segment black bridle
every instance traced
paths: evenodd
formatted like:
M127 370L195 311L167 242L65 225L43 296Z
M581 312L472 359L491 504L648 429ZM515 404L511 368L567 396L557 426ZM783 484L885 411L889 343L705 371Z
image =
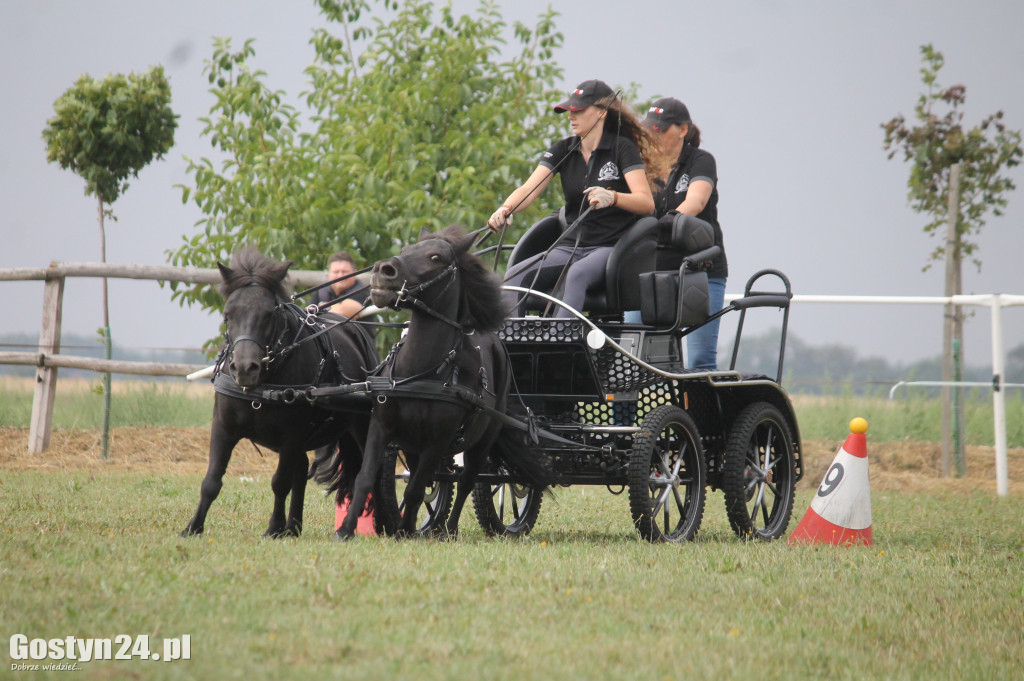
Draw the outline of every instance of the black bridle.
M225 330L225 344L216 363L215 376L223 371L222 367L232 356L237 344L244 341L252 342L259 346L265 353L261 360L262 370L269 371L276 365L280 364L297 348L304 343L315 341L319 350L320 360L312 386L317 386L322 378L328 358L337 359L337 353L329 333L334 328L343 322L323 319L302 309L290 302L278 301L272 313L274 321L270 336L272 343L248 333L232 338L229 331ZM337 360L334 364L341 379L352 384L356 380L346 376ZM287 339L294 325L294 335ZM289 325L289 319L293 319L295 324Z
M459 268L459 261L452 244L443 239L436 239L449 247L452 258L451 263L431 279L409 287L407 281L403 281L402 286L396 293L396 302L389 307L398 310L408 306L421 311L445 323L463 333L469 333L473 331L456 320L451 319L433 308L429 303L438 299L458 280ZM419 295L447 278L449 279L443 289L432 297L432 301L425 301ZM401 254L393 258L400 263L404 271L410 271L404 258Z

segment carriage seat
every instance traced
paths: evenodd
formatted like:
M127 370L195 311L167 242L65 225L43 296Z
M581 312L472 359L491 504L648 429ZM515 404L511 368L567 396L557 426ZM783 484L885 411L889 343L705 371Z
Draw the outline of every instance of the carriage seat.
M658 245L657 240L658 221L652 217L643 217L627 230L614 246L607 262L604 287L588 290L582 310L595 315L620 314L625 310L638 309L641 303L638 279L641 273L656 269ZM568 227L564 206L560 210L543 218L530 227L513 249L508 262L508 267L544 251L557 241ZM562 266L541 267L533 288L544 293L553 294ZM542 310L548 303L539 297L528 296L524 304L527 310Z
M662 225L658 235L657 270L639 274L639 291L641 319L645 325L674 329L703 323L710 314L707 273L699 270L699 264L712 258L721 251L714 243L714 229L708 222L689 215L677 214L669 225Z

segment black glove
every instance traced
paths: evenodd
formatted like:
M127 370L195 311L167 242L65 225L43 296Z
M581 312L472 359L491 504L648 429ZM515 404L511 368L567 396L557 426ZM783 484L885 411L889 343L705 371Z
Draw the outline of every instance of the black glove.
M678 211L672 210L667 213L658 219L658 227L657 232L658 242L665 247L671 243L674 219L678 215Z
M676 210L671 210L660 218L658 219L659 224L666 228L671 228L675 218L680 213Z

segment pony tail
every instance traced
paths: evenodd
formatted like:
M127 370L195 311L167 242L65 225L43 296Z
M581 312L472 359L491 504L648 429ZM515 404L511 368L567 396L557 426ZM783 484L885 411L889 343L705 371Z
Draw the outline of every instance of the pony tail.
M687 134L684 140L685 144L689 144L695 148L700 148L701 136L700 130L696 124L691 121L688 125L689 125Z

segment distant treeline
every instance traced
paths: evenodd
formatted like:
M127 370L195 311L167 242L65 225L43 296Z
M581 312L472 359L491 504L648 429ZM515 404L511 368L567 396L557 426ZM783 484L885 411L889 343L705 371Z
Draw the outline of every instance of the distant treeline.
M942 363L939 355L909 363L891 362L881 357L860 357L854 348L838 344L812 346L792 334L788 335L782 382L789 392L811 394L834 394L851 392L855 394L886 394L893 384L900 381L939 381L942 377ZM779 337L779 330L771 330L759 335L743 336L736 368L741 371L763 373L774 377L777 372ZM1008 383L1024 383L1024 343L1007 352L1004 381ZM963 368L963 380L970 382L992 382L991 366L964 366ZM731 358L732 342L730 337L719 350L719 368L727 368ZM915 389L915 394L935 394L938 390Z

